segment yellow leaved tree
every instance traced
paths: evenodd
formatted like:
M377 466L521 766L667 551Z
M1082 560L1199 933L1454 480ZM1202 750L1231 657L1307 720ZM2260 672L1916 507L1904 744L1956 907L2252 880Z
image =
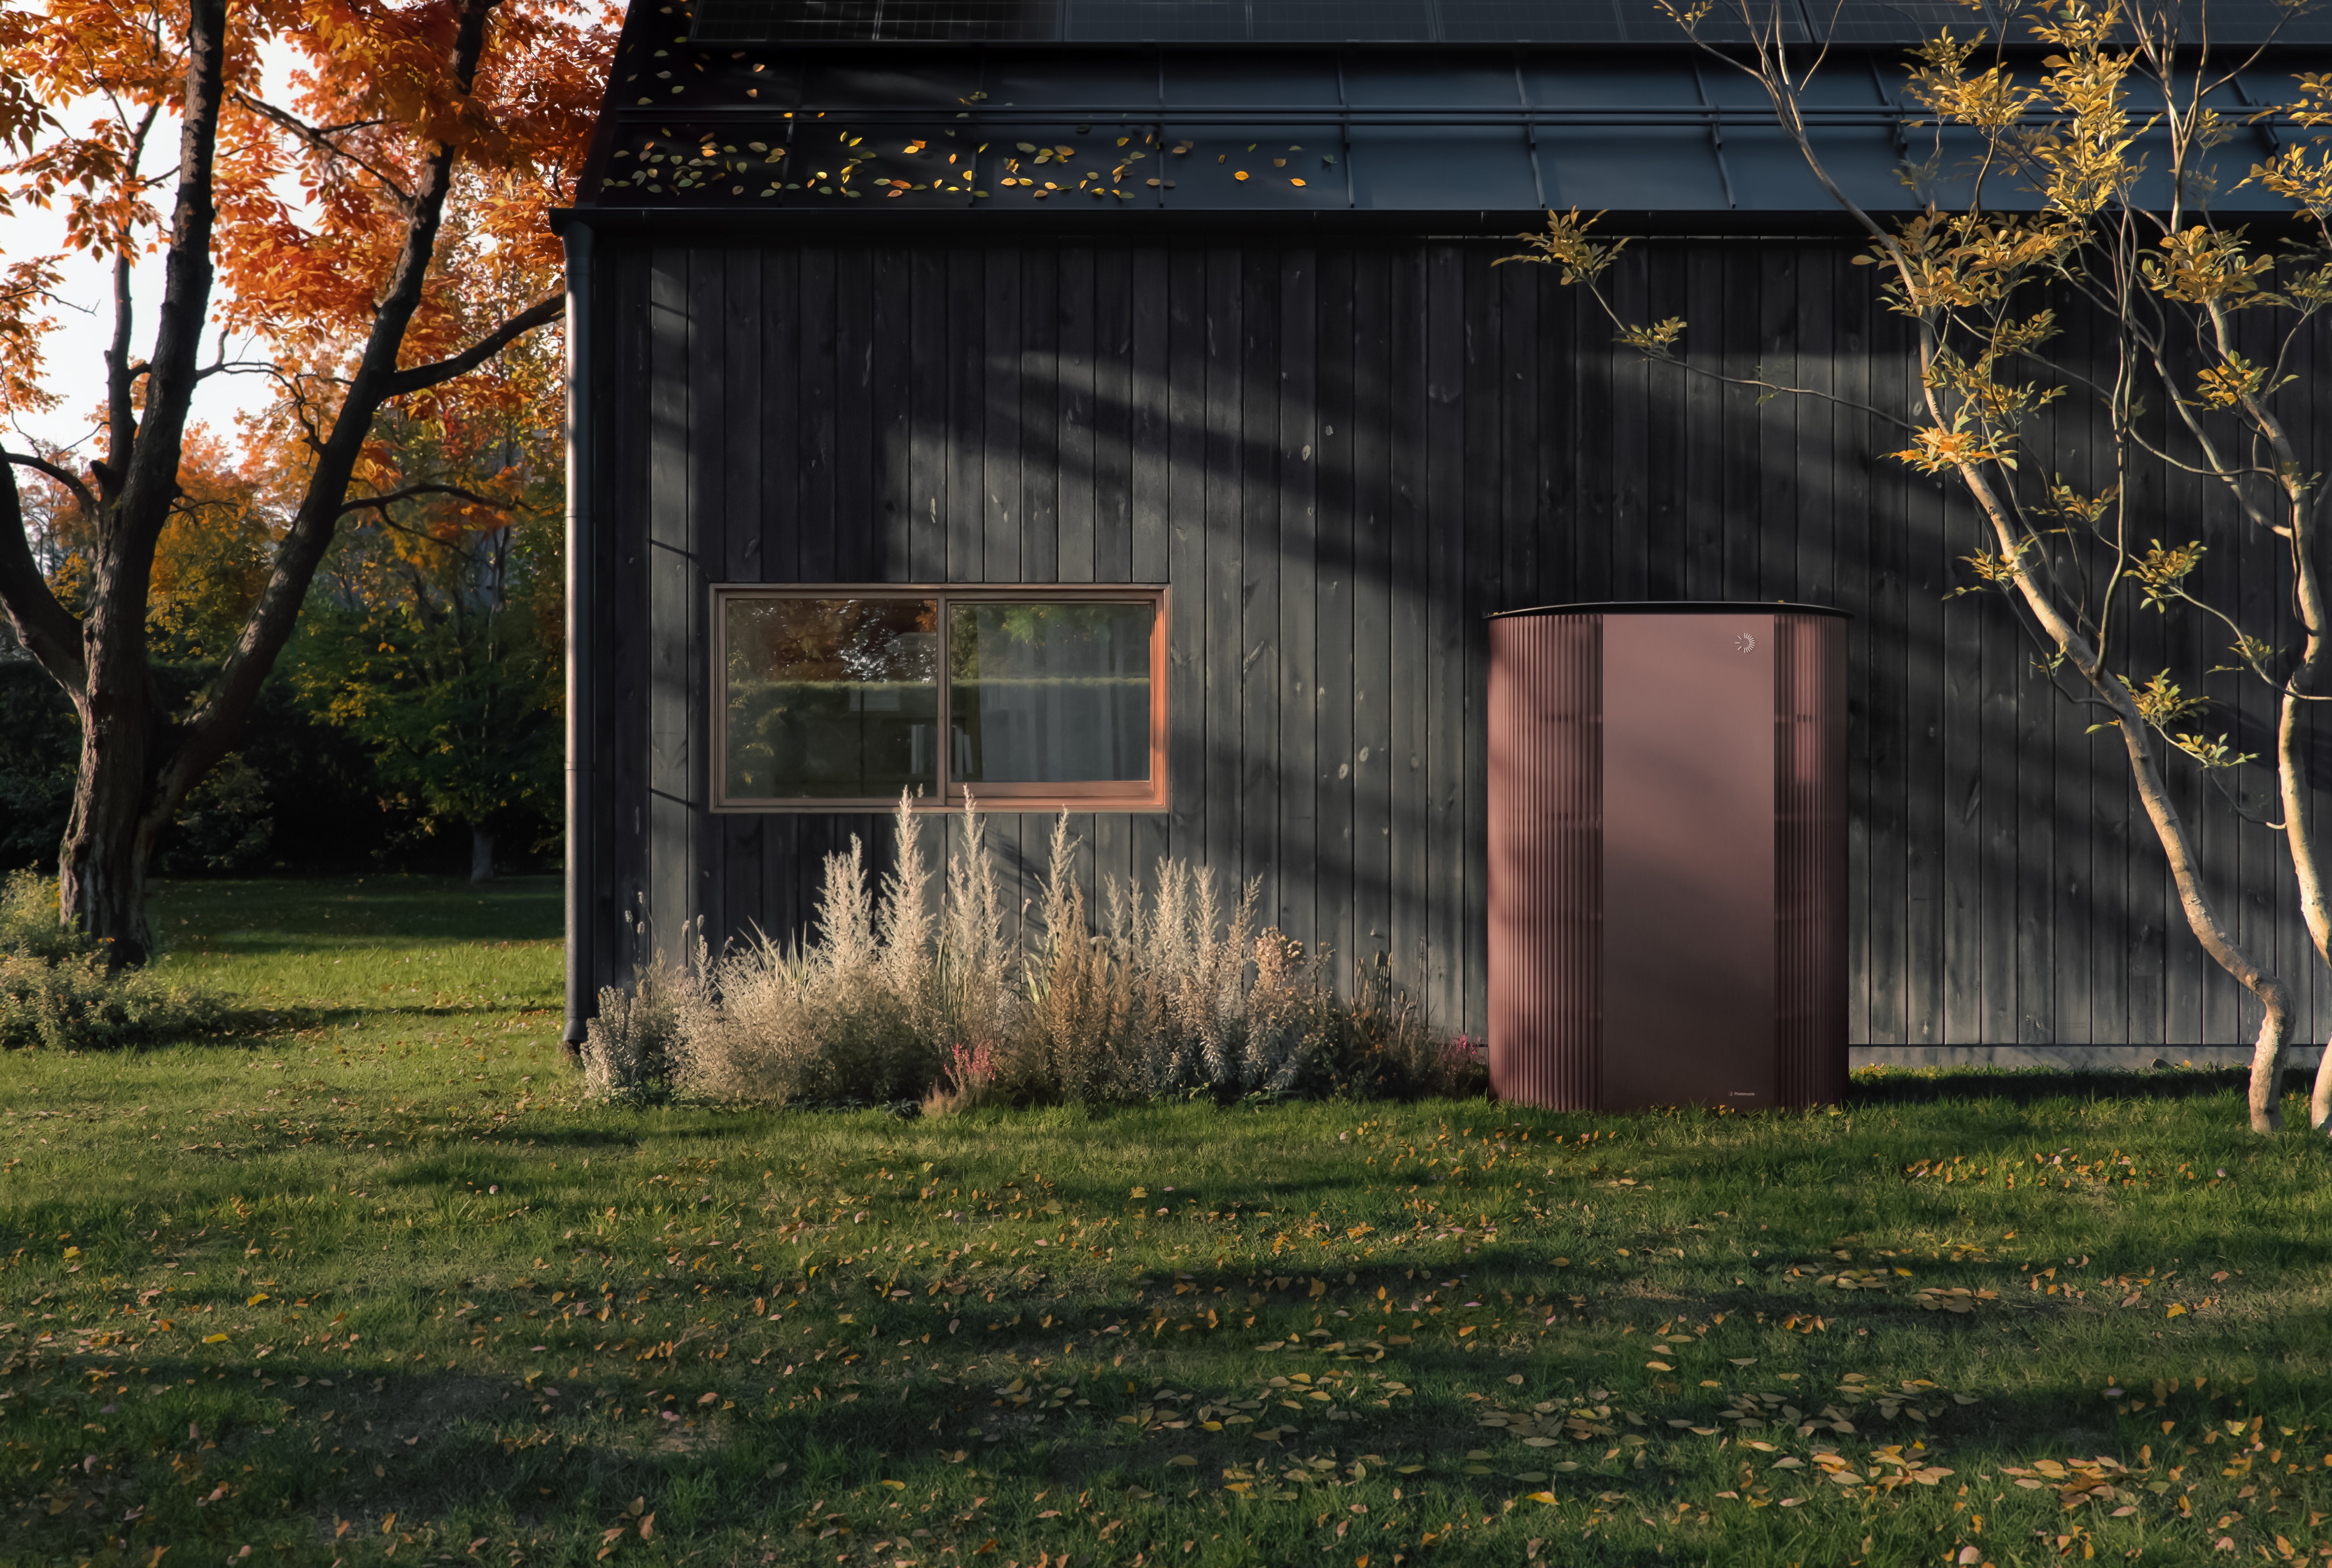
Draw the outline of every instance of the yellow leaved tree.
M2026 14L2012 42L1948 28L1913 53L1906 91L1930 156L1901 172L1925 209L1888 223L1855 200L1827 164L1806 108L1827 52L1795 40L1789 11L1766 0L1655 2L1706 56L1754 80L1803 165L1863 235L1887 304L1915 328L1918 403L1909 418L1861 404L1859 412L1901 427L1895 460L1961 488L1978 519L1963 592L2002 594L2041 649L2035 667L2118 738L2135 793L2165 856L2185 921L2203 951L2260 1005L2248 1105L2254 1131L2276 1131L2295 1008L2292 987L2241 938L2223 897L2208 884L2167 779L2173 767L2200 770L2208 804L2279 832L2318 959L2332 964L2332 909L2308 766L2319 706L2330 699L2322 556L2323 503L2299 368L2322 346L2332 292L2332 152L2305 132L2332 124L2332 77L2299 76L2293 101L2257 113L2228 109L2268 45L2212 46L2207 0L2074 0ZM1620 339L1653 362L1776 396L1825 394L1696 365L1684 349L1687 321L1624 317L1604 279L1620 247L1578 214L1555 215L1515 260L1550 265L1601 302ZM2254 234L2212 210L2247 118L2277 127L2280 150L2232 167L2287 205ZM2191 668L2143 668L2135 619L2155 613L2200 618L2213 656ZM2260 684L2274 706L2273 742L2242 751L2207 688L2222 674ZM2202 569L2244 537L2275 540L2281 569L2272 593ZM2146 466L2191 476L2192 505L2142 497L2129 476ZM2315 1080L2311 1122L2332 1124L2332 1050Z

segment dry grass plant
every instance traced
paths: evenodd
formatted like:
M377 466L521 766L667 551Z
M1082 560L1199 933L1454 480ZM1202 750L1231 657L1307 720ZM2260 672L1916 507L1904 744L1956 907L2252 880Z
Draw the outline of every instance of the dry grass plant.
M1351 1000L1336 996L1322 955L1256 923L1260 883L1250 882L1230 900L1212 872L1170 857L1158 862L1153 892L1109 878L1098 930L1089 917L1066 811L1055 822L1032 929L1018 941L1009 931L981 816L969 801L935 902L911 799L903 796L895 818L896 867L872 890L861 843L827 858L813 939L784 946L764 933L713 960L698 936L681 961L644 971L629 992L607 992L585 1056L593 1085L611 1096L670 1089L693 1098L882 1104L916 1096L934 1114L994 1103L1124 1104L1163 1098L1343 1094L1402 1095L1470 1088L1471 1049L1452 1052L1379 963L1362 973Z

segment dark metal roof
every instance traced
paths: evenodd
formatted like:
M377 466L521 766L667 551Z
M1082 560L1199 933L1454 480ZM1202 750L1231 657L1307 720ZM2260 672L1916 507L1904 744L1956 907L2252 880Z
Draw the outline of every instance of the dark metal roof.
M1641 44L902 43L713 44L687 5L639 3L628 16L577 209L613 219L757 214L978 214L1059 218L1075 207L1081 224L1182 216L1431 222L1511 230L1550 207L1611 211L1613 225L1772 228L1836 224L1839 211L1777 129L1757 83L1689 46ZM1826 165L1851 196L1877 213L1916 209L1932 196L1949 202L1976 148L1970 139L1917 129L1899 96L1906 73L1901 46L1836 44L1810 96L1806 115ZM2289 100L2297 72L2332 66L2332 51L2282 46L2218 96L2232 119ZM2245 129L2217 153L2217 209L2264 215L2282 205L2241 179L2275 144L2264 125ZM902 5L1027 6L1008 0L816 0L878 8L870 27ZM701 6L799 11L813 0L696 0ZM1585 0L1495 0L1516 11L1553 15ZM1907 186L1902 169L1941 151L1935 186ZM1109 0L1181 12L1216 0ZM1069 5L1071 21L1103 0L1043 0ZM2012 206L2017 197L1994 181L1986 200ZM1458 0L1422 0L1448 23ZM1900 9L1859 0L1865 15ZM1632 17L1649 0L1616 0Z
M1669 43L1677 27L1650 0L696 0L693 36L709 45L812 42L1182 42ZM1945 27L1983 27L1997 36L2034 7L2016 0L1749 0L1754 14L1777 5L1784 37L1860 43L1916 42ZM2274 0L2211 0L2207 13L2213 33L2221 43L2332 42L2332 18L2318 11L2295 15ZM2199 0L2137 0L2147 12L2174 15L2191 35L2205 14ZM1703 36L1720 41L1741 35L1733 5L1720 5L1700 24Z

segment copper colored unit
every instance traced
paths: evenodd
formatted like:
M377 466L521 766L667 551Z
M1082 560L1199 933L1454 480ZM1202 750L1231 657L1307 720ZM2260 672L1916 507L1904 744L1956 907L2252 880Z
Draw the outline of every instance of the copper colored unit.
M1623 1110L1687 1102L1760 1108L1834 1102L1846 1087L1846 924L1845 615L1817 607L1674 603L1564 606L1504 613L1490 618L1488 827L1489 1067L1494 1092L1506 1100L1551 1108Z

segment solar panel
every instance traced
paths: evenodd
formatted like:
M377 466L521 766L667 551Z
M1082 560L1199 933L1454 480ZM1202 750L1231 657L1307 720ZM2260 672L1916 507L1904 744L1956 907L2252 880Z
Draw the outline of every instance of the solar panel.
M1673 29L1666 18L1632 0L1440 0L1443 37L1451 42L1483 43L1525 42L1626 42L1630 36L1630 13L1636 32L1649 33L1652 24Z
M1246 39L1247 27L1246 0L1066 0L1066 38L1076 41L1110 42L1203 42Z
M751 44L784 42L1035 41L1217 43L1249 42L1661 43L1679 38L1676 24L1646 0L696 0L690 36L704 44ZM1949 26L2027 43L2033 0L1719 0L1698 24L1698 36L1710 43L1741 42L1753 23L1763 32L1778 14L1784 38L1798 42L1814 36L1847 44L1908 44ZM2200 38L2206 17L2215 43L2332 43L2332 0L2135 0L2146 14L2173 14L2186 38Z
M1851 43L1915 43L1932 38L1947 28L1956 33L1982 31L1995 38L2001 34L1996 20L1984 5L1964 4L1957 0L1805 0L1815 32L1830 42Z
M1253 40L1284 42L1323 42L1381 40L1430 41L1435 37L1430 12L1424 0L1250 0Z
M726 44L833 41L1040 41L1060 37L1059 0L698 0L689 36L698 43Z

